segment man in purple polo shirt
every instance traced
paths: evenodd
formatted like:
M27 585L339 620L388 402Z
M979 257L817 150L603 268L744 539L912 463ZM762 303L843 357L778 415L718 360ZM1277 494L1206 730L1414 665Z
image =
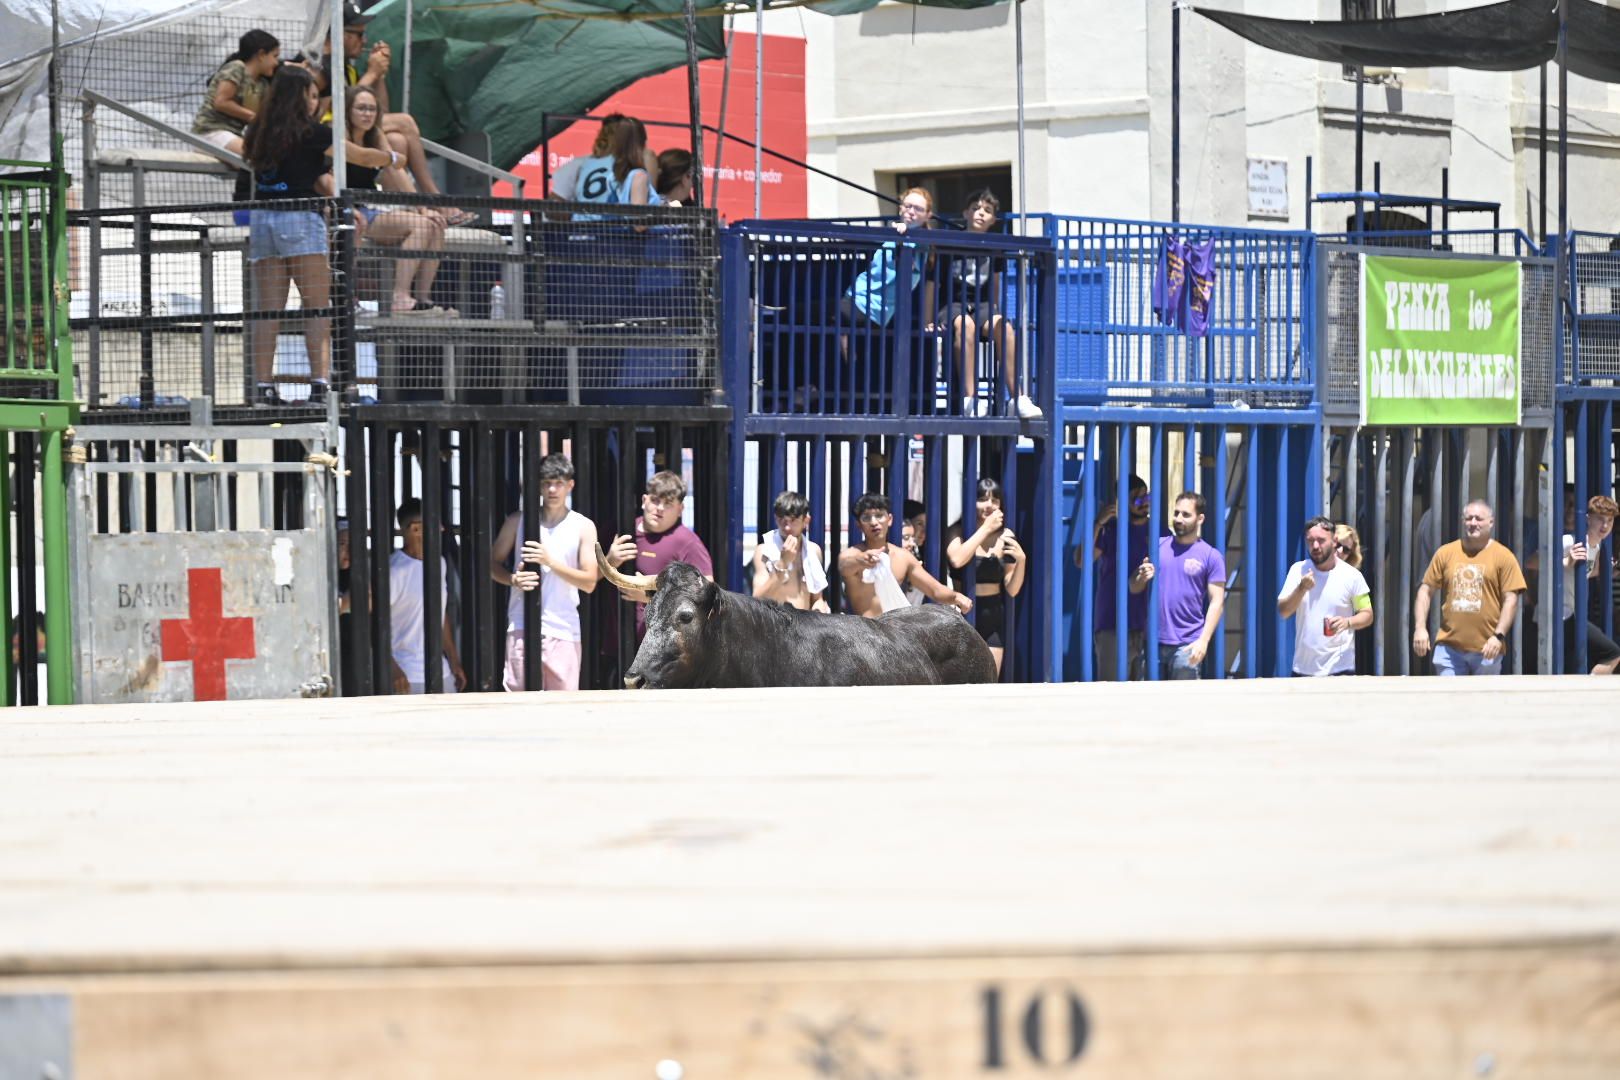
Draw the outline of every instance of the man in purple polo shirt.
M608 563L616 569L634 559L636 573L656 576L671 562L680 561L693 565L705 578L713 579L712 559L701 539L682 522L687 486L678 474L666 470L655 473L648 479L642 501L643 515L635 520L634 535L617 535L606 555ZM637 638L645 633L645 604L637 604Z
M1199 679L1201 665L1222 616L1226 587L1226 570L1222 555L1200 537L1206 509L1203 497L1195 492L1184 492L1175 499L1171 519L1172 535L1159 539L1157 564L1145 561L1129 586L1133 593L1143 591L1154 577L1159 577L1159 668L1162 679Z

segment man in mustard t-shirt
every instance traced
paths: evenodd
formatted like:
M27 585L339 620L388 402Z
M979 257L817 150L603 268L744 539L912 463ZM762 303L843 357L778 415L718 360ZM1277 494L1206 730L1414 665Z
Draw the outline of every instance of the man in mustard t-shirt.
M1506 645L1526 583L1517 559L1507 548L1492 539L1494 517L1489 504L1476 499L1463 508L1463 538L1440 547L1431 560L1415 598L1413 648L1418 657L1426 655L1431 645L1427 627L1431 596L1435 591L1444 589L1441 629L1434 645L1434 667L1440 676L1493 675L1501 672Z

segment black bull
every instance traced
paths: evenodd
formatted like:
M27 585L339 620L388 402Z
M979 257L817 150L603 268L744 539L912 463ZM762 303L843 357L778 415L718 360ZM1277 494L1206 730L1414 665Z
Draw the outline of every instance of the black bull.
M656 577L624 575L609 567L597 548L603 574L629 599L648 599L645 636L623 681L629 689L992 683L998 679L994 659L978 632L951 606L931 605L894 610L875 620L853 615L815 613L723 590L686 563L672 562Z

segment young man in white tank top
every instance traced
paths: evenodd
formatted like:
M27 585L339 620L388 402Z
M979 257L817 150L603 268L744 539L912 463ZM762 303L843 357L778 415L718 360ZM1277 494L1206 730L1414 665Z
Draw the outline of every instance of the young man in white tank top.
M600 577L593 553L599 535L593 522L567 505L575 483L572 462L560 452L544 457L539 468L542 510L537 527L526 529L522 512L509 515L490 550L491 577L498 583L510 586L504 684L507 691L525 690L525 592L541 587L541 610L543 689L548 690L578 690L582 651L578 605L580 592L593 592ZM508 570L506 563L523 537L515 570Z

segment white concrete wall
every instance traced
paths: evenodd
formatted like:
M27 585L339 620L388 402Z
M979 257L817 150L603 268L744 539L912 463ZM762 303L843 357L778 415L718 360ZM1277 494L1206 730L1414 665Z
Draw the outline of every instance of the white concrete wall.
M1013 25L1010 5L964 12L889 3L863 14L835 19L797 10L767 16L766 32L804 35L807 44L810 162L865 186L879 186L896 172L1010 164L1016 159ZM1171 0L1029 0L1023 5L1029 202L1033 210L1157 219L1169 216L1171 183ZM1354 187L1355 88L1338 67L1273 53L1247 43L1198 15L1182 13L1181 211L1185 221L1304 226L1306 158L1311 158L1315 191ZM1441 168L1449 168L1453 196L1501 202L1504 224L1536 229L1539 194L1537 74L1434 69L1399 72L1387 85L1366 85L1363 187L1372 188L1374 162L1381 162L1384 191L1439 196ZM1570 219L1577 228L1620 230L1620 89L1572 77ZM1288 162L1289 219L1250 218L1246 168L1249 157L1279 158ZM808 196L811 215L868 214L878 210L878 200L833 182L812 178ZM1339 18L1338 0L1222 0L1223 7L1279 17ZM1400 0L1401 15L1473 6L1476 0ZM1346 220L1348 207L1316 212L1317 228ZM1556 228L1556 162L1549 171L1551 221ZM1453 225L1488 224L1488 220L1460 218Z

